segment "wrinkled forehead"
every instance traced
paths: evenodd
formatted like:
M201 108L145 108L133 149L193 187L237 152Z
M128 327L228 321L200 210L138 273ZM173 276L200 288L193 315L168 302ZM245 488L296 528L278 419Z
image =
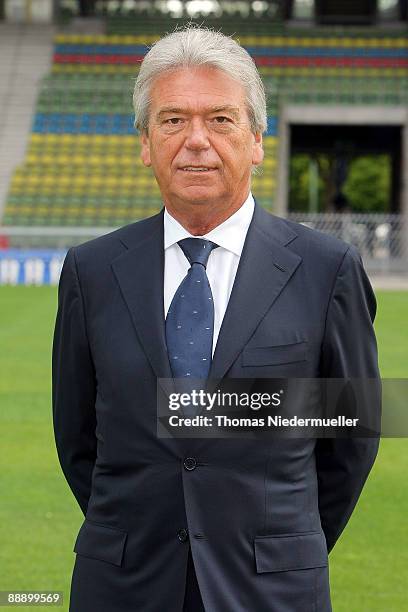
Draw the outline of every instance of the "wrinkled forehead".
M187 67L174 69L160 74L153 81L150 88L150 112L152 118L157 118L167 112L182 112L203 114L223 111L230 114L238 120L246 113L246 93L243 85L223 71L213 67L204 66L200 67Z

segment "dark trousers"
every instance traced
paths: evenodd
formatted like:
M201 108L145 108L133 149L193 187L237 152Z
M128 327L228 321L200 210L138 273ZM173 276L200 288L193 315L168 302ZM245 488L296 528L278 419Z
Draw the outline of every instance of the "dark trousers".
M189 549L187 571L185 596L184 603L183 612L205 612L197 580L190 548Z

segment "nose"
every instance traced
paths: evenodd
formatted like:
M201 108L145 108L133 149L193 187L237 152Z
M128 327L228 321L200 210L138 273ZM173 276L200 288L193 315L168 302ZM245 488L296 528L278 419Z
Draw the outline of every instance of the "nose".
M189 124L185 142L186 147L191 150L205 150L211 147L208 138L208 130L204 120L198 117L194 117Z

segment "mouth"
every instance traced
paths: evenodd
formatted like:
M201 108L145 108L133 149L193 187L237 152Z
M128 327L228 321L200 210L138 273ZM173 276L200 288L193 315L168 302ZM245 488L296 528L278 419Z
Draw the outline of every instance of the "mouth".
M179 170L183 172L194 173L199 173L203 174L204 173L208 173L212 172L216 170L216 168L209 167L203 166L186 166L184 167L180 167Z

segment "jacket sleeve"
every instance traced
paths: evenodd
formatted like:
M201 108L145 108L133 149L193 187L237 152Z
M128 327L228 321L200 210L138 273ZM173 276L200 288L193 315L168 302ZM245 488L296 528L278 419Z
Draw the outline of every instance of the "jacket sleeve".
M376 310L376 300L358 252L354 247L350 247L345 254L338 270L331 294L327 312L321 358L321 377L326 378L339 378L374 379L375 401L367 406L357 406L358 412L366 410L375 411L373 422L378 423L380 418L381 392L378 367L377 346L373 326ZM323 438L317 440L316 449L316 460L319 494L319 509L322 526L330 552L347 523L357 502L365 482L377 455L379 443L379 435L373 437Z
M66 479L84 514L86 513L90 495L92 474L96 456L96 438L95 431L96 425L95 408L96 386L94 369L87 336L84 307L78 275L74 247L67 252L61 275L58 293L58 308L54 333L52 359L52 392L54 433L59 460Z

